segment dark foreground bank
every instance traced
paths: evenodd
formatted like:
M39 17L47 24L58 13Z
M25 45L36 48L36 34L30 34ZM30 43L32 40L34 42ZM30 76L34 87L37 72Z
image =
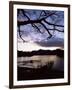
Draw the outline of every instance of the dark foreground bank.
M38 69L33 68L35 69L31 68L21 67L17 67L17 76L18 74L17 79L20 80L33 80L46 79L53 79L60 78L64 78L64 71L54 70L56 69L50 69L50 70L42 68Z

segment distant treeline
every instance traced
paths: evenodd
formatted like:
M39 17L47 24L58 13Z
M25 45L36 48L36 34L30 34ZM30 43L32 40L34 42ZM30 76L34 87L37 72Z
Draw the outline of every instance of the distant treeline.
M57 49L55 50L41 50L29 52L17 51L17 55L18 57L22 57L23 55L23 57L36 55L56 55L62 57L64 57L64 50Z

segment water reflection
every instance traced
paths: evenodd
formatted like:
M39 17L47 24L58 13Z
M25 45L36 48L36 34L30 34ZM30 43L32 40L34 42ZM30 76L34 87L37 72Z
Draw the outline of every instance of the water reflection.
M63 57L59 57L55 55L34 55L36 56L26 57L18 57L18 66L21 67L35 68L42 68L40 67L46 68L46 66L50 68L61 70L64 70L64 58Z

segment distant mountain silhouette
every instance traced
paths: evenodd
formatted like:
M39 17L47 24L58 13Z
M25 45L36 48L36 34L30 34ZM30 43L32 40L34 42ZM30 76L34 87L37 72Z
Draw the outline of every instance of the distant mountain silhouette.
M23 57L36 55L56 55L62 57L64 57L64 50L59 49L53 50L43 50L39 49L41 50L29 52L17 51L17 53L18 57L22 57L23 55Z

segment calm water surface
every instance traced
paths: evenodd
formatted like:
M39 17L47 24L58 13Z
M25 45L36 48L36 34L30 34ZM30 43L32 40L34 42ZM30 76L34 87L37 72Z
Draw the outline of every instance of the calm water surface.
M64 58L63 57L59 57L55 55L34 55L36 56L26 57L18 57L17 64L19 67L23 67L34 68L40 68L40 67L45 65L51 62L53 63L53 64L52 68L55 69L62 70L63 72L64 68Z

